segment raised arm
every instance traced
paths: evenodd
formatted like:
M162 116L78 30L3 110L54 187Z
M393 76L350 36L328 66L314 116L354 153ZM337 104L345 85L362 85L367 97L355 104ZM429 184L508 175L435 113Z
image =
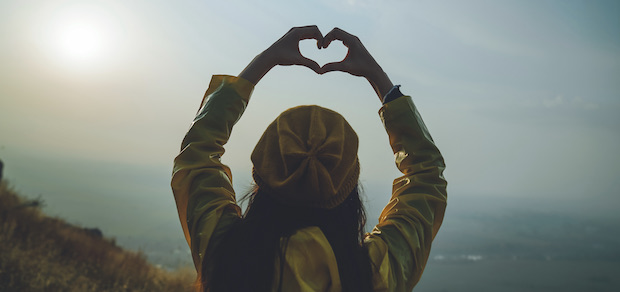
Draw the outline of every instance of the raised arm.
M183 140L180 154L175 158L171 184L184 234L191 249L195 266L200 275L204 257L209 259L212 253L211 247L215 245L227 228L239 218L241 213L239 208L236 204L235 195L232 185L232 175L230 169L220 161L225 151L224 146L228 141L233 126L241 116L247 105L254 85L244 79L232 76L216 75L212 79L204 98L199 111Z
M324 37L323 47L327 47L332 40L341 40L350 50L344 61L323 65L322 72L341 71L366 78L384 104L379 113L389 137L389 141L394 153L396 165L404 175L394 180L392 194L389 202L382 212L378 224L365 240L373 266L377 268L373 282L376 291L411 291L420 278L428 258L432 242L442 222L446 206L447 194L446 189L447 183L443 176L445 166L443 158L431 137L411 98L403 95L395 88L387 75L365 48L357 37L337 28Z
M171 184L184 234L191 249L194 262L198 275L202 275L203 261L208 263L214 252L214 249L228 229L241 215L240 209L237 205L232 183L232 175L230 169L220 161L225 151L224 146L228 141L234 125L241 117L248 103L255 84L275 65L303 65L316 71L320 68L316 63L301 56L297 44L302 39L314 38L320 44L322 37L316 26L292 29L280 39L253 60L238 77L222 75L213 76L199 110L183 140L179 155L175 158ZM207 263L206 267L211 268Z
M286 66L293 65L299 65L307 67L320 74L321 67L314 61L302 56L299 50L299 41L306 39L313 39L317 40L317 48L321 48L323 37L317 26L306 26L304 27L295 27L289 30L286 34L264 51L255 57L252 62L238 75L256 85L265 74L276 65L282 65Z
M321 69L321 73L325 73L333 71L339 71L346 72L355 76L365 77L373 88L379 98L382 102L387 93L392 89L393 85L387 74L383 70L364 46L361 42L359 38L339 28L335 28L323 38L323 48L327 48L332 41L337 40L342 41L345 46L349 48L348 54L342 61L325 64Z
M379 281L390 287L400 287L390 291L411 291L422 275L431 249L431 244L439 229L443 220L447 201L447 183L443 176L445 164L442 156L432 139L410 96L402 96L385 104L379 112L389 137L389 141L394 153L396 166L404 175L394 180L391 198L379 217L379 223L366 240L373 262L380 267L382 277Z

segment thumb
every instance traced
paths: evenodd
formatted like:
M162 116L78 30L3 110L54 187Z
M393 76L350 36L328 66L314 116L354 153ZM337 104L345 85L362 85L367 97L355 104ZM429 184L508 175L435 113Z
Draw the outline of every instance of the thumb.
M314 61L310 59L304 57L300 59L299 58L297 65L301 65L309 68L318 74L321 74L321 67Z
M339 71L348 72L344 67L341 60L341 62L334 62L328 63L322 66L321 69L322 73L325 73L335 71Z

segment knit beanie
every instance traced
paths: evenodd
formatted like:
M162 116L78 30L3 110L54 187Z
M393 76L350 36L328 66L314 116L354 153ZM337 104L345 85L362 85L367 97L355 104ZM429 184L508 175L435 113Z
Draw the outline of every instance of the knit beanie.
M357 184L360 170L359 162L357 154L358 148L358 137L352 128L340 114L334 111L317 106L299 106L287 110L280 114L267 128L257 144L251 156L253 164L253 176L256 183L259 187L267 190L276 200L289 205L315 207L329 209L336 207L344 201Z

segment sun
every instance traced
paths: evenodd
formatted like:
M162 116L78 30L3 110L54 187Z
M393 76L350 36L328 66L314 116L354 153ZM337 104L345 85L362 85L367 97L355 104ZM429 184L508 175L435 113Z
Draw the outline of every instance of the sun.
M66 59L78 61L86 61L95 59L101 57L101 55L105 50L105 40L101 30L92 24L88 23L74 22L73 23L69 22L65 26L58 30L55 42L56 48L60 54L64 56Z
M100 6L86 5L77 5L56 10L46 29L47 48L53 58L66 65L89 65L95 63L101 63L110 58L115 45L116 45L119 32L118 22L113 15Z

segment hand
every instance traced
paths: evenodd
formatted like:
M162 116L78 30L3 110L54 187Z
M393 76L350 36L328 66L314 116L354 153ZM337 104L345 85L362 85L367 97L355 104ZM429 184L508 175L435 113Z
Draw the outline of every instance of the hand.
M393 86L387 75L363 45L359 38L339 28L335 28L323 38L322 48L327 48L333 40L340 40L349 49L347 55L342 61L325 64L321 69L321 74L333 71L339 71L346 72L355 76L364 76L375 90L381 101Z
M321 50L321 45L323 41L323 37L317 26L313 26L297 27L290 29L287 33L259 55L238 75L255 84L272 68L277 65L299 65L307 67L320 74L322 69L316 62L303 56L299 50L299 41L306 39L313 39L317 40L317 48Z
M314 26L296 27L292 28L282 37L263 52L265 58L272 61L276 65L300 65L308 67L317 73L320 73L320 66L314 61L303 56L299 49L299 41L306 39L315 39L317 42L317 48L320 49L323 42L323 37L317 26L313 25Z
M342 41L344 46L348 47L348 52L346 56L342 61L325 64L322 68L323 73L334 71L339 71L346 72L353 75L366 77L367 76L382 68L378 64L362 44L358 37L338 28L335 28L323 38L322 48L327 48L332 41L337 40Z

